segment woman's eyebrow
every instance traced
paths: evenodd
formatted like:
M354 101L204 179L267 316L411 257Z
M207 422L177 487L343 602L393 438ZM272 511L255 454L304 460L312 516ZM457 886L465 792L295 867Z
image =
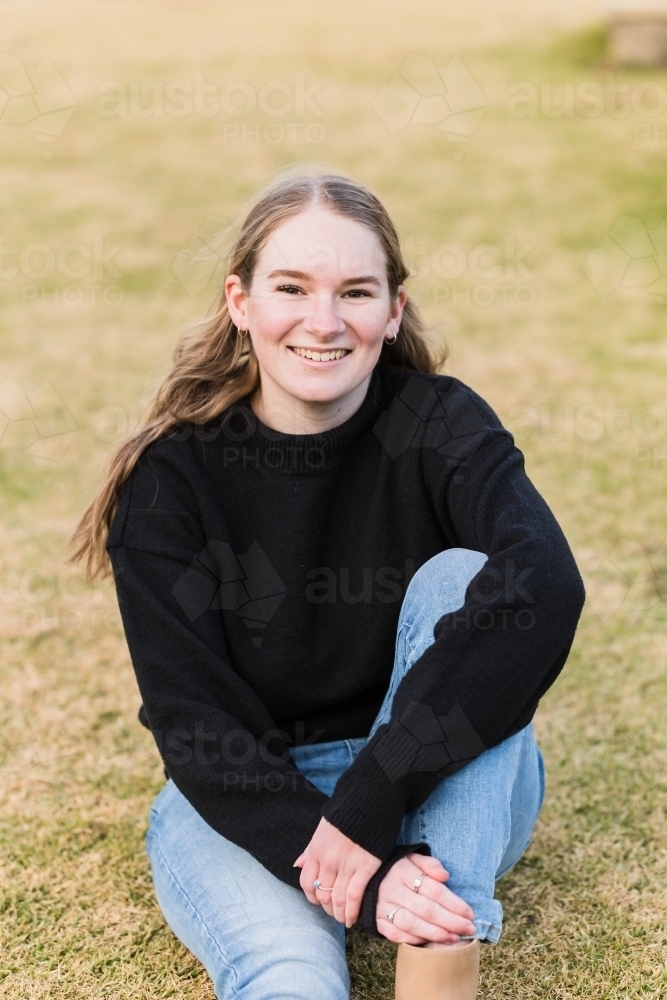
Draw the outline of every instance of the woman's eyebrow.
M294 279L307 281L312 279L312 275L296 270L278 269L272 271L268 274L268 278L272 278L281 276L294 278Z
M375 276L371 275L367 275L344 280L343 285L372 284L379 286L381 286L381 281Z
M289 277L297 280L308 281L313 280L312 275L298 270L278 269L270 272L267 277L270 279L277 277ZM366 275L347 279L341 284L345 285L372 284L379 286L382 285L378 278L372 275Z

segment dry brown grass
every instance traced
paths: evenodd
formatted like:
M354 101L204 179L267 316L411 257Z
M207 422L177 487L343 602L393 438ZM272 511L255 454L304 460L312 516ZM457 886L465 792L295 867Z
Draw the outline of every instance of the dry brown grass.
M140 397L154 384L184 323L201 314L212 291L189 296L169 266L210 214L227 220L274 169L299 160L323 160L364 180L382 196L422 265L440 244L528 244L530 304L500 301L502 280L490 282L499 300L486 308L473 300L480 281L468 272L457 282L444 282L431 273L413 283L428 316L452 344L449 369L490 400L525 451L529 473L558 515L586 576L589 598L570 663L538 713L537 726L548 764L549 796L530 854L498 888L507 914L502 944L484 953L482 996L489 998L659 998L667 994L665 659L667 652L667 537L664 498L667 434L638 423L624 436L603 416L598 437L586 437L583 406L628 410L630 422L646 406L664 410L667 339L664 311L644 289L618 291L602 301L582 271L586 257L623 212L653 230L667 214L663 145L635 141L642 115L513 119L506 108L512 82L605 80L594 37L579 30L597 16L597 3L420 2L339 4L331 13L299 1L279 8L263 0L237 8L217 3L44 3L2 3L1 49L32 67L48 52L77 100L77 110L45 162L27 129L1 126L3 161L0 200L4 245L20 249L39 242L56 252L67 243L123 245L116 258L121 278L103 277L94 303L90 279L16 277L0 281L1 376L30 393L47 379L62 402L47 406L39 432L52 457L38 462L29 451L31 427L13 425L15 448L0 447L3 660L0 699L0 777L2 782L0 995L12 998L205 998L212 994L205 973L165 928L153 898L142 842L147 808L163 777L151 739L136 722L137 692L109 583L86 587L64 569L67 537L95 488L105 456L135 420ZM192 80L197 72L218 85L241 79L257 89L270 80L324 82L318 97L326 137L321 143L224 142L222 117L102 118L96 112L97 86L105 82ZM459 53L490 101L486 115L459 157L436 129L409 127L392 138L372 110L372 100L411 50L443 62ZM352 933L349 950L357 1000L391 998L392 947ZM667 88L664 74L621 74L628 87L650 81ZM64 303L64 288L81 289L82 304ZM110 287L120 288L121 302L103 300ZM0 409L7 405L8 383L0 383ZM256 114L247 123L264 127L273 121Z

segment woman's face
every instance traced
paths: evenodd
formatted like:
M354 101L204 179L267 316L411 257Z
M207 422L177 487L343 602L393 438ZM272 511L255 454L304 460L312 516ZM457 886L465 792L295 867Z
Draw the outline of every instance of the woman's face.
M384 338L397 334L407 293L401 285L395 298L390 298L385 257L377 236L366 226L321 207L313 207L287 220L276 228L259 253L250 289L245 291L236 275L229 276L225 286L230 313L236 326L249 331L260 368L261 390L288 407L290 398L301 404L330 404L341 401L361 388L365 394L369 377L379 357Z

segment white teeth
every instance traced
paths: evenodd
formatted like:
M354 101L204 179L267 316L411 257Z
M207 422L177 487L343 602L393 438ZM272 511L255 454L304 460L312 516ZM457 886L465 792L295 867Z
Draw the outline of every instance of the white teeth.
M297 355L317 361L326 362L343 358L349 351L345 349L340 349L321 352L299 347L292 348Z

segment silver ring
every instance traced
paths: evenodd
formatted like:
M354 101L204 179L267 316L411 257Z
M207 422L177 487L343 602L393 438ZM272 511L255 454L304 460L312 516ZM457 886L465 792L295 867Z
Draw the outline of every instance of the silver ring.
M418 892L423 880L426 876L426 872L422 872L413 882L413 891Z
M393 923L396 911L401 908L401 905L398 905L392 910L386 914L386 918L388 921Z
M319 889L323 891L332 891L333 887L329 888L321 886L319 879L317 879L313 881L313 886L315 890Z

